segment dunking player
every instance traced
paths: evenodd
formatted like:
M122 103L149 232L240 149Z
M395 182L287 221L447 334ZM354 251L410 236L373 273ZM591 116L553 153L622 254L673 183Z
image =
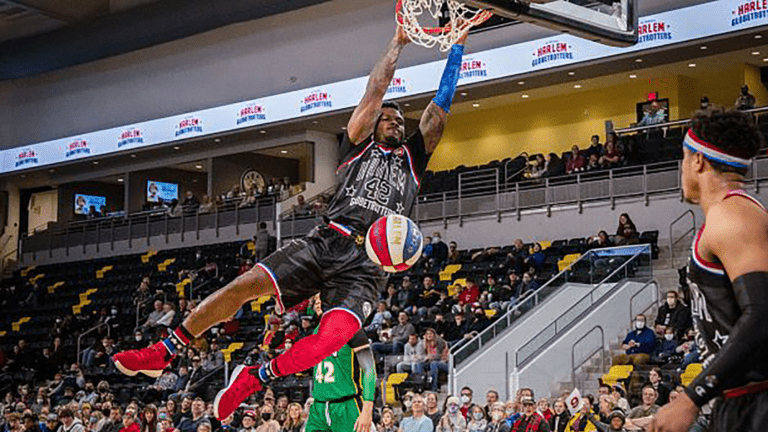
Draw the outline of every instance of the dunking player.
M310 368L345 345L362 326L364 302L373 304L385 286L386 276L382 269L369 260L359 241L373 222L382 215L410 213L419 189L419 180L425 171L429 158L441 138L460 72L465 34L451 49L437 94L423 113L418 130L405 140L404 118L397 105L391 102L381 103L392 80L399 54L409 40L404 31L399 27L384 56L372 70L364 96L348 122L347 131L340 148L341 163L337 170L340 183L328 209L329 223L317 227L304 239L291 242L203 301L167 339L145 349L118 353L112 358L123 374L134 375L141 372L151 376L158 376L181 348L212 326L234 315L245 302L266 295L275 295L278 311L320 292L323 303L329 307L321 320L317 333L295 343L291 349L261 367L248 367L233 375L228 386L218 394L214 402L214 413L219 420L228 417L244 399L274 377L290 375Z
M314 380L312 391L313 403L310 409L305 428L306 432L369 432L371 428L376 379L375 362L366 333L361 328L345 346L316 365L313 372Z
M691 127L683 142L682 184L685 199L700 206L705 214L705 222L694 241L689 268L693 312L698 344L704 368L702 372L686 389L686 393L660 410L653 421L653 431L686 432L697 417L700 407L715 399L709 430L715 432L728 431L751 432L765 431L768 424L768 326L765 321L768 316L768 214L761 204L742 190L745 175L753 157L757 155L761 142L761 137L749 113L716 109L695 115L691 122Z

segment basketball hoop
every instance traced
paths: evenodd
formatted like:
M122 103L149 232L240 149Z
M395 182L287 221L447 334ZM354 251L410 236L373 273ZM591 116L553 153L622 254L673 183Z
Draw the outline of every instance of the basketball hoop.
M466 29L483 23L490 18L493 14L487 10L470 8L455 0L397 0L396 13L397 22L407 34L413 43L429 48L436 46L443 52L448 51ZM419 17L425 17L429 16L437 22L443 15L445 4L450 22L442 27L438 26L434 27L423 26L419 21Z

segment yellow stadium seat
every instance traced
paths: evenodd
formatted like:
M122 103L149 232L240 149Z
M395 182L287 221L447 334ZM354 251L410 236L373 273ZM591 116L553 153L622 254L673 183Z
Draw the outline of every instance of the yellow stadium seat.
M97 279L101 279L104 277L105 273L113 269L113 265L109 265L104 267L100 270L97 270L96 273L96 277Z
M450 264L443 269L439 274L440 281L450 281L453 274L460 270L462 266L459 264Z
M247 249L252 252L255 251L255 243L256 242L250 241L245 245L247 245Z
M26 268L21 270L20 273L21 276L26 278L30 271L34 270L37 267L34 265L27 267Z
M46 275L42 273L34 276L29 279L30 283L34 284L40 279Z
M54 293L56 289L64 285L66 283L63 281L59 281L54 284L48 287L47 290L49 294L50 294Z
M157 253L157 251L153 249L150 249L147 253L141 256L141 259L142 263L147 264L152 256L156 255Z
M385 403L391 405L397 403L395 395L394 386L400 384L408 378L408 374L404 373L395 373L390 375L382 384L382 391L384 395Z
M562 260L558 261L558 267L559 271L561 271L565 269L578 259L582 255L578 253L574 253L576 254L570 254L565 256Z
M176 284L176 288L179 298L185 298L185 295L184 290L185 286L191 284L191 279L187 278Z
M551 241L547 240L543 240L545 241L541 241L537 242L541 245L542 250L544 250L550 247L551 245Z
M602 383L610 385L615 385L618 380L628 378L634 369L634 366L630 365L619 365L615 366L612 366L606 374L602 376Z
M494 317L497 313L497 310L493 309L487 309L483 311L485 314L489 319Z
M263 296L258 298L250 303L251 307L252 312L261 312L261 306L271 298L271 296Z
M234 342L229 345L226 349L222 349L221 352L223 353L225 362L230 362L232 353L240 349L244 346L244 342Z
M175 262L177 260L174 258L169 258L171 259L167 259L163 262L159 264L158 265L158 270L162 272L166 271L167 267Z
M681 384L686 387L702 372L703 368L702 364L698 363L692 363L687 366L683 374L681 374Z
M15 331L20 331L20 326L25 323L30 321L32 319L29 317L22 317L17 321L12 323L12 330Z

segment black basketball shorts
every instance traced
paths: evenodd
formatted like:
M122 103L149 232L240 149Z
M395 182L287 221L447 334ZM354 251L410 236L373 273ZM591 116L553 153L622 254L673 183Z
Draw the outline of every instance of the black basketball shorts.
M763 432L768 430L768 391L764 390L759 392L740 395L736 397L717 399L713 408L710 424L708 432Z
M353 237L347 237L325 226L317 226L306 238L294 240L271 254L256 265L266 270L276 288L278 308L285 310L303 301L319 292L324 311L341 308L351 311L357 316L362 324L386 286L387 274L368 258L363 246L359 246Z

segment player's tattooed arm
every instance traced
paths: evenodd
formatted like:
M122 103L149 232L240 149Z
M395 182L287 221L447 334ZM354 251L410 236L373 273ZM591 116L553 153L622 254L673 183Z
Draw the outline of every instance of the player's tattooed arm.
M347 126L347 133L352 144L358 144L373 132L373 128L380 112L382 103L387 90L393 78L399 56L403 48L410 40L399 25L397 27L397 33L390 43L385 54L374 67L369 77L365 93L352 115Z
M433 101L427 107L423 113L420 122L419 128L423 137L427 154L433 153L442 137L446 122L447 122L448 113Z

